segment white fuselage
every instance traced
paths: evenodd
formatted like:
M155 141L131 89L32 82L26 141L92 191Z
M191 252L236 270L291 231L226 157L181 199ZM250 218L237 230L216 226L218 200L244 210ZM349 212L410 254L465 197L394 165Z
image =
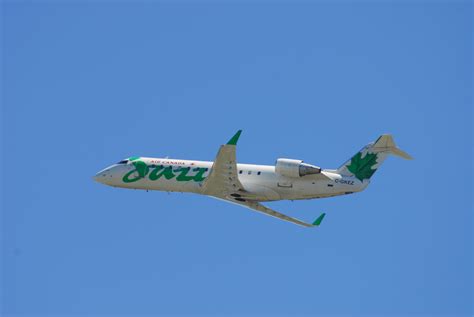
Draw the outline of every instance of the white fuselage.
M301 177L286 177L275 172L275 166L244 164L237 164L238 178L246 191L258 197L258 201L291 200L321 198L358 192L366 188L369 183L369 179L362 182L356 178L343 176L332 170L323 170L320 175L309 175ZM121 164L115 164L99 172L94 178L101 183L116 187L174 192L186 192L202 194L202 183L209 174L212 168L213 162L204 161L179 160L164 158L149 158L139 157L141 166L137 166L132 160Z

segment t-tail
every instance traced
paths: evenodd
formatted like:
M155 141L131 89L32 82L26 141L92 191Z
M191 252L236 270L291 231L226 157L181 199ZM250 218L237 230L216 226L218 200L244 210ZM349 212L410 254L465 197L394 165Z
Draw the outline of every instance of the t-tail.
M353 176L362 181L370 179L387 157L390 154L401 157L405 159L413 159L410 155L398 148L395 143L392 136L389 134L383 134L376 141L365 146L349 160L342 165L337 171L340 174L346 176Z

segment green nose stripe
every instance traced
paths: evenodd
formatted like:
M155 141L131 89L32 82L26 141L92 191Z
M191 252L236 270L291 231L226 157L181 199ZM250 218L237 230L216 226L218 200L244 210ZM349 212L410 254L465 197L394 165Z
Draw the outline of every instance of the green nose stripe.
M137 161L133 162L134 167L135 165L136 170L138 173L140 177L140 178L144 178L148 173L149 172L149 168L147 164L142 161Z

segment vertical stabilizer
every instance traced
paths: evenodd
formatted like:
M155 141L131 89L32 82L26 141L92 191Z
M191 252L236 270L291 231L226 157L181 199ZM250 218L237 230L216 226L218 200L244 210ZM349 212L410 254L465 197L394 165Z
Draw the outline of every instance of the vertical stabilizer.
M383 134L376 141L365 146L350 159L341 166L337 171L339 174L347 176L353 176L362 181L366 179L370 179L375 172L385 160L389 154L392 154L407 159L413 159L410 155L396 147L395 143L392 136L388 134Z

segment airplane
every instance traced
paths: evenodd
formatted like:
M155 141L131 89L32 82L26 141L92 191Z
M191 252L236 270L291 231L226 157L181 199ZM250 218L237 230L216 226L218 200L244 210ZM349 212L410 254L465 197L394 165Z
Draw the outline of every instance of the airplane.
M312 224L286 215L264 206L261 202L323 198L360 192L369 185L371 177L390 154L407 159L413 159L410 155L398 148L390 134L383 134L375 141L365 146L337 169L323 169L296 159L277 158L275 166L236 163L236 145L243 130L239 130L227 143L221 145L214 162L164 158L132 157L120 161L98 172L93 178L98 182L110 186L131 189L154 190L172 192L187 192L205 195L232 203L305 227L314 227L320 225L325 215L323 212Z

